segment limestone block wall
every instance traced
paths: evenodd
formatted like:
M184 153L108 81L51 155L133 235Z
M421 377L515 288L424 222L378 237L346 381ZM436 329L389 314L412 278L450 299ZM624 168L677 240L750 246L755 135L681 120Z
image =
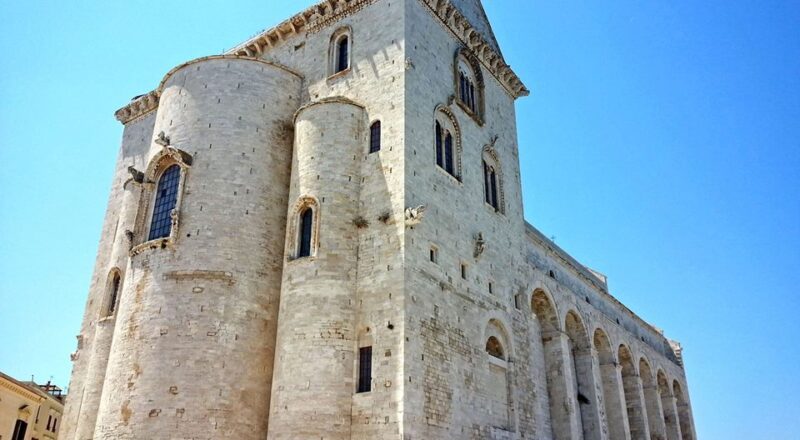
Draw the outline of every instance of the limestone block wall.
M291 153L292 117L299 104L301 77L285 68L256 60L231 57L213 57L190 62L175 69L163 80L154 133L164 132L170 139L170 147L191 154L191 162L182 170L182 189L173 237L155 247L144 245L134 247L119 308L104 390L100 408L94 438L223 438L260 439L266 435L279 293ZM149 167L161 167L166 148L150 140ZM139 222L135 242L145 241L147 231ZM152 201L143 200L140 207L146 219Z
M310 104L298 112L295 129L295 147L289 209L286 247L287 261L284 267L277 344L274 398L270 420L270 439L310 438L321 433L332 439L350 438L350 411L354 385L358 330L355 326L356 276L358 252L357 226L354 221L359 213L360 157L366 140L365 131L367 121L362 107L349 101L332 99ZM299 257L301 217L309 208L314 219L310 256Z
M407 67L405 53L405 0L358 1L354 8L326 25L278 39L273 37L261 56L265 59L283 64L302 72L305 78L304 103L321 101L331 97L342 97L364 105L364 129L376 121L381 121L381 151L369 155L366 132L357 155L360 179L357 216L365 221L366 225L355 230L358 247L356 279L354 329L370 329L368 340L373 344L373 370L374 386L372 392L353 395L346 416L350 421L351 437L363 439L396 438L402 433L404 369L403 346L403 304L405 295L403 266L405 225L403 219L406 206L404 186L405 116L405 75ZM329 66L331 36L345 29L351 33L351 68L342 74L332 75ZM350 392L354 391L352 382L345 386Z
M146 156L152 139L155 114L151 113L127 124L124 128L120 150L117 160L95 265L92 277L82 325L78 337L78 346L73 356L73 368L60 436L69 439L91 439L94 428L105 376L105 369L116 316L106 317L103 308L108 306L109 276L114 268L120 269L124 285L124 272L127 266L127 255L128 241L124 231L133 229L133 223L128 206L127 196L138 190L125 182L130 182L129 165L141 170L145 167Z

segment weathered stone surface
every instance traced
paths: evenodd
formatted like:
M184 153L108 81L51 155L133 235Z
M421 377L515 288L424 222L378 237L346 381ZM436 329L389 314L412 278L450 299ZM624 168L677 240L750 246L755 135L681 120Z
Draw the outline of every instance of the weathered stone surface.
M695 439L691 409L679 347L610 296L604 276L581 265L523 219L514 101L528 91L504 61L478 0L342 0L322 2L221 56L201 58L172 69L158 88L116 112L125 128L74 365L62 434L67 439L405 439ZM168 237L147 240L160 174L171 164L181 168L177 200ZM435 120L453 136L452 170L437 165ZM370 391L358 393L360 352L371 346ZM336 73L336 42L349 37L348 68ZM110 280L115 272L122 276L118 305L109 314ZM311 208L308 256L301 252L302 215ZM381 121L380 152L369 153L371 126ZM464 71L478 91L462 98L459 74ZM487 167L494 173L497 196L487 204Z

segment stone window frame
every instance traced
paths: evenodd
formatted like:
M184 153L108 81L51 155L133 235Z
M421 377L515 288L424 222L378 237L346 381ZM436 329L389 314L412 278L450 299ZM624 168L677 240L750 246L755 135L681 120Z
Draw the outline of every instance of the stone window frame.
M454 89L453 102L475 121L479 126L483 126L485 122L485 83L480 63L474 53L467 48L462 46L456 50L453 65L453 81ZM468 104L461 99L460 86L460 74L462 71L462 65L468 68L469 72L465 72L470 79L474 79L475 83L475 111Z
M435 168L449 177L459 184L463 184L463 178L462 155L463 151L462 142L462 133L460 125L453 111L447 105L441 104L435 107L432 126L433 138L432 146L433 156L433 161ZM437 158L436 125L437 121L445 133L448 129L452 129L452 136L454 141L453 150L453 175L442 167L438 165Z
M353 31L351 26L342 26L332 33L329 43L328 54L328 80L332 80L349 74L353 69L353 50L354 46L353 35ZM348 42L347 68L338 71L339 51L339 44L343 38L347 38Z
M289 230L287 234L287 255L286 257L288 261L296 261L313 260L317 258L319 247L319 242L321 211L319 202L317 198L309 195L299 197L292 210L291 215L291 219L288 223ZM299 257L301 242L299 235L302 218L302 214L308 209L312 209L312 224L310 250L310 255Z
M182 150L171 147L165 147L152 157L140 183L141 190L132 239L131 256L136 255L148 249L154 249L172 247L176 245L179 236L181 211L186 183L193 160L190 154ZM180 175L175 206L172 212L172 223L169 236L148 240L151 224L151 219L156 197L155 197L159 181L163 173L173 165L180 166ZM135 178L130 182L136 182Z
M123 278L122 271L117 267L113 267L109 272L105 284L103 298L101 304L100 315L101 319L109 319L115 317L119 307L119 304L123 287ZM116 296L114 297L114 284L115 279L118 279L118 284L116 290ZM113 310L111 300L113 296L114 299Z
M493 166L496 175L497 197L497 208L488 203L485 192L486 188L485 176L483 172L480 174L484 176L482 184L484 195L484 206L496 213L501 215L505 215L506 211L505 205L504 176L502 164L499 159L499 155L496 149L491 145L485 145L481 153L482 162L481 166L485 165Z

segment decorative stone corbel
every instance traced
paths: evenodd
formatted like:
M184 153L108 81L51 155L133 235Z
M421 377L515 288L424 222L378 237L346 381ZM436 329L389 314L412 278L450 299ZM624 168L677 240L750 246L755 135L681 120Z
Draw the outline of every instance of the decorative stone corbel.
M143 183L144 179L144 173L136 169L132 166L129 166L127 169L130 174L132 177L133 181L140 184Z
M126 229L124 233L128 241L129 245L129 249L132 248L134 241L134 235L133 231L129 230Z
M161 131L158 135L154 142L159 145L163 147L168 147L171 145L171 141L169 137L167 136L166 135L164 131Z
M424 216L426 209L427 209L425 205L420 205L414 208L407 208L405 211L405 220L406 226L414 226L420 224Z
M474 238L475 242L474 253L474 258L479 258L485 250L486 246L486 242L484 238L482 233L477 233Z

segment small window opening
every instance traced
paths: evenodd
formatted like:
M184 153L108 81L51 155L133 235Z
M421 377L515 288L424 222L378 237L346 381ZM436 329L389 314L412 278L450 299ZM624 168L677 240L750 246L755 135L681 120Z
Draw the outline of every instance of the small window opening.
M488 284L488 290L490 294L493 294L493 285L490 281Z
M484 170L485 192L485 201L497 211L499 208L498 187L497 182L497 174L495 168L484 161L483 164Z
M341 72L349 68L349 39L346 35L338 41L336 48L337 57L336 60L336 73Z
M503 348L499 340L496 337L492 336L487 340L485 349L488 354L498 359L505 360Z
M369 152L374 153L380 151L381 147L381 121L375 121L370 128L370 147Z
M454 170L453 142L453 136L448 132L445 133L444 154L444 169L450 174L454 176L455 175Z
M556 277L554 271L550 270L549 273L549 277L553 279L557 278Z
M461 275L462 279L466 280L467 278L467 268L466 264L461 264Z
M312 232L313 228L313 208L307 208L301 213L300 222L298 258L310 257L311 255Z
M436 120L436 135L435 133L436 139L436 162L438 166L444 168L443 142L443 130L440 123Z
M438 251L435 247L431 247L429 255L430 259L431 262L436 263L438 262Z
M371 391L372 375L372 346L368 347L363 347L359 349L359 369L358 367L359 375L358 380L357 393L365 393Z
M118 273L114 273L111 288L107 313L109 316L114 314L116 310L118 297L119 296L120 282L121 282L120 277ZM51 424L48 420L48 426Z

